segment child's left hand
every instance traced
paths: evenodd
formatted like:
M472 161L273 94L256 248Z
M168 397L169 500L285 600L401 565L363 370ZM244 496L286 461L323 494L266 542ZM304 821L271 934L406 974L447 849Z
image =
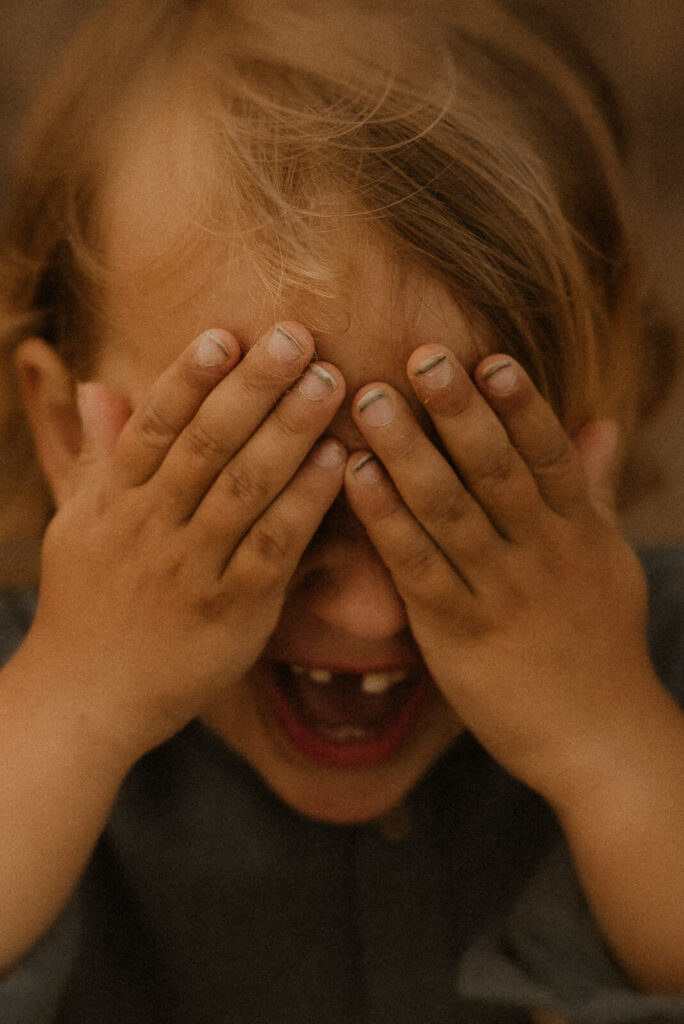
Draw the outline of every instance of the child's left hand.
M385 383L368 385L356 397L353 416L377 457L356 470L363 453L350 457L346 483L349 500L391 573L407 610L412 630L432 676L468 727L507 769L552 800L618 766L658 686L645 649L646 587L638 561L620 534L607 505L610 425L598 423L585 430L576 447L520 366L506 356L489 356L476 368L476 388L451 351L428 372L419 372L442 351L428 345L415 352L408 363L408 378L438 432L446 457L431 443L401 395Z
M684 717L654 674L646 647L646 585L637 559L620 534L607 505L610 426L598 423L584 429L574 445L519 365L507 357L489 356L476 368L476 387L452 354L426 345L408 360L409 379L441 438L445 458L422 431L404 398L386 384L369 385L356 395L353 416L380 462L351 455L346 472L347 494L404 600L412 631L432 676L465 723L503 766L542 794L554 808L567 837L581 884L603 935L626 972L644 989L684 993L684 874Z

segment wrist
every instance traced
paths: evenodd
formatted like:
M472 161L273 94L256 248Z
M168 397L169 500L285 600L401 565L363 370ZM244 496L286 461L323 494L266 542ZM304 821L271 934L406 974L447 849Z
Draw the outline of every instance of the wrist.
M674 779L684 778L684 715L650 667L626 681L623 688L624 698L607 715L599 716L591 728L568 736L564 751L556 757L555 763L540 771L534 787L549 803L564 826L571 827L573 822L589 823L599 827L602 815L618 815L622 807L627 818L632 817L637 807L654 807L658 795L668 791Z
M126 727L125 715L116 713L115 707L102 707L101 690L94 679L83 679L77 667L59 658L48 643L31 631L21 647L3 670L3 705L15 721L15 728L29 734L42 737L40 741L52 755L61 750L74 761L79 761L85 771L96 773L106 787L118 786L133 765L153 744L146 745L141 735Z
M595 761L587 758L583 772L576 772L571 785L554 788L551 801L567 838L580 884L601 933L631 981L643 991L681 993L684 977L681 953L683 936L681 909L684 896L681 867L684 850L684 716L662 687L636 717L616 713L615 729L604 745L603 758Z

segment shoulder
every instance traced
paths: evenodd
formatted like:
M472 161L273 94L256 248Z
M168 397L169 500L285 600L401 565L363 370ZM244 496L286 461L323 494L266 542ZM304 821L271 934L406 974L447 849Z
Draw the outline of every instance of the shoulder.
M684 547L661 547L636 549L652 590L658 592L662 592L670 598L684 602Z
M37 593L33 590L12 590L0 590L0 664L4 664L12 655L21 644L32 622L36 607Z
M656 669L661 679L682 703L684 703L684 548L672 548L643 549L639 554L647 579L649 591L649 612L648 635L650 652Z

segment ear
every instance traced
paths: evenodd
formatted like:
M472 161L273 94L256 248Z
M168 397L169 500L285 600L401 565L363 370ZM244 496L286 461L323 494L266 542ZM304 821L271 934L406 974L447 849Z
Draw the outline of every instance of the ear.
M43 472L50 486L55 503L59 506L71 492L82 443L81 423L76 402L75 380L54 349L41 339L34 338L21 342L15 354L15 365L36 450Z
M597 420L585 425L574 438L575 447L583 465L588 485L590 497L597 511L610 521L616 520L615 501L615 472L620 436L618 424L610 420Z

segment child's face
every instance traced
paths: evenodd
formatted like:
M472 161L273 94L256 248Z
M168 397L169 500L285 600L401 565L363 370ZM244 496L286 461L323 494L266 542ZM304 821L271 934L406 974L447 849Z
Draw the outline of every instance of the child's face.
M458 719L434 684L422 676L422 661L391 578L341 493L310 545L289 588L279 622L262 657L251 672L203 716L207 724L254 767L286 803L302 813L331 822L354 822L380 815L397 803L462 730ZM118 262L130 272L127 283L113 293L96 375L135 406L160 373L199 331L217 326L233 332L245 352L275 320L273 306L257 274L234 266L219 266L218 283L207 288L207 267L195 264L157 282L152 293L136 289L136 266L158 233L138 221L138 230L112 234ZM455 303L438 284L411 272L401 278L378 246L367 240L362 255L356 259L349 297L334 310L340 331L314 334L319 357L339 367L346 381L346 399L328 431L352 452L366 446L349 413L357 388L373 380L388 381L405 395L423 422L427 420L407 382L405 368L410 353L423 342L452 347L470 369L483 353ZM287 679L289 729L268 699L270 681ZM280 319L302 319L289 307L276 310ZM407 679L379 693L368 692L406 674ZM226 635L227 664L237 638Z

